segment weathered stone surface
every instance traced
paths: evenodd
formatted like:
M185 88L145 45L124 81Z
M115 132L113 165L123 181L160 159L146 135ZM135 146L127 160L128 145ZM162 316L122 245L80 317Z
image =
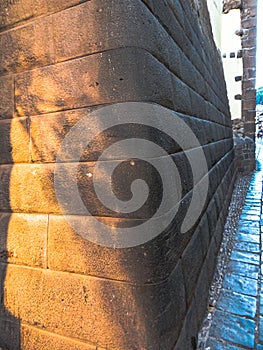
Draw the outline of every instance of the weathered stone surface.
M256 309L256 303L257 301L255 297L253 297L234 292L225 290L221 292L219 298L217 302L217 308L220 310L229 312L232 314L253 318L255 317Z
M255 227L250 227L252 228L247 227L243 227L239 230L238 230L237 234L235 237L235 241L246 242L255 244L259 244L259 238L260 240L259 233L260 233L259 228ZM251 232L248 231L251 230Z
M1 347L5 349L20 350L20 324L19 320L14 317L10 315L3 317L2 313L1 315L0 322L0 341ZM2 277L1 280L2 282Z
M248 113L256 109L256 100L254 96L251 96L250 89L255 89L255 81L256 53L256 28L257 10L256 1L248 1L244 0L242 3L241 20L241 24L242 28L245 28L245 33L242 38L243 64L242 96L244 100L242 103L242 115L245 122L245 129L244 127L245 134L255 140L255 130L250 130L251 128L247 125L252 119L254 120L254 112L253 114L253 118L248 117ZM255 168L254 156L252 156L252 159L247 160L246 168L250 171Z
M195 66L201 71L204 77L207 73L207 67L201 64L201 57L197 53L198 48L193 45L193 31L191 31L189 26L185 25L186 19L183 24L183 27L180 23L180 19L177 18L178 14L174 11L180 11L180 4L173 4L166 2L162 2L154 0L150 6L153 12L165 28L169 28L169 33L174 41L176 42L193 64ZM176 10L172 8L176 6Z
M200 221L199 228L200 226L200 238L202 246L202 258L204 259L207 253L210 241L210 237L211 233L209 231L208 221L207 216L208 215L204 214Z
M254 243L240 242L239 242L235 244L234 248L241 251L249 251L255 253L259 253L260 251L259 245Z
M10 265L7 270L5 289L5 303L7 310L27 323L55 333L112 348L131 349L142 347L155 350L164 342L170 347L174 344L178 336L181 323L185 313L184 289L182 275L179 265L167 281L158 285L136 286L110 281L84 277L72 274L25 268ZM159 307L153 308L153 304ZM89 322L86 321L89 314Z
M1 143L0 164L23 163L29 162L29 145L30 141L28 124L26 118L15 118L10 120L0 120L0 135Z
M40 165L31 165L22 164L11 166L4 165L0 166L0 174L1 178L0 191L0 211L9 211L29 213L35 212L36 213L42 213L59 212L60 210L55 198L53 183L53 178L54 166L47 165L44 167Z
M0 46L5 48L1 54L0 59L0 75L23 71L50 64L54 62L53 55L52 19L50 17L42 19L36 21L31 24L12 30L4 32L0 34Z
M89 275L93 275L123 281L129 281L139 283L147 283L160 282L169 276L173 268L172 261L176 262L180 255L180 246L181 242L178 242L178 253L169 250L171 243L165 247L161 247L162 238L144 244L139 247L129 248L122 250L116 250L95 244L79 235L66 221L64 217L58 216L50 216L48 247L48 265L50 269L55 270L74 272ZM106 224L128 224L125 220L117 220L104 218L102 222ZM90 237L97 234L92 228L92 220L86 220L85 223ZM165 235L168 241L168 233L170 234L169 240L172 240L172 229ZM143 272L139 267L143 265L144 267ZM82 218L75 217L76 222ZM166 264L169 260L169 265Z
M254 109L255 105L255 100L253 99L251 100L243 100L242 102L243 108L247 109L245 110L250 110Z
M197 330L205 313L209 287L213 274L234 174L231 125L221 63L217 50L204 34L209 32L209 24L197 17L197 10L184 1L160 0L135 1L103 0L86 1L76 0L48 1L12 0L8 3L4 0L0 5L0 49L4 47L0 69L0 74L16 74L0 78L0 134L2 144L0 160L0 188L1 256L1 284L4 289L0 295L5 304L0 316L0 347L29 350L39 347L46 349L73 349L170 350L176 345L179 350L195 348ZM108 131L92 142L83 153L78 171L79 190L74 192L66 180L72 178L75 159L67 154L64 160L71 164L60 164L63 188L68 199L64 209L77 222L84 222L86 231L96 236L90 215L85 221L75 202L75 197L78 191L96 218L114 227L134 226L153 215L162 197L162 187L160 179L153 169L136 161L127 160L125 164L129 174L121 167L112 182L115 191L123 201L130 198L130 182L139 174L150 186L151 194L141 211L132 214L114 213L100 206L91 185L95 163L104 148L124 138L137 137L150 140L165 149L177 166L182 184L182 202L175 218L159 236L139 246L125 249L116 249L100 246L84 238L69 226L58 203L54 188L55 161L62 142L69 131L81 118L102 105L129 101L139 101L155 103L177 111L199 140L206 158L209 172L209 188L206 202L200 217L189 232L182 234L180 229L192 196L192 171L178 144L156 130L139 128L135 125ZM106 157L102 162L124 159L125 150L121 148L120 157ZM167 199L173 196L175 186L169 181ZM152 155L161 165L163 160L159 151ZM204 17L207 10L202 4L200 15ZM105 173L100 172L101 185L105 180ZM96 126L97 119L90 119L91 124ZM242 88L250 87L247 81Z
M24 1L20 0L13 1L7 0L5 0L1 2L0 9L0 28L3 28L19 22L25 20L29 19L33 17L33 0L28 0Z
M16 165L12 167L4 165L0 167L0 172L2 179L0 186L0 199L1 197L0 209L6 211L9 207L10 202L13 211L17 212L32 213L60 213L80 215L87 215L119 217L138 219L144 219L153 216L161 203L163 186L160 176L157 171L152 165L146 166L145 161L137 161L135 166L129 160L121 163L120 167L118 161L111 161L117 169L112 182L113 190L118 198L123 201L129 199L130 193L130 186L127 184L135 179L142 178L147 182L149 189L149 194L141 208L130 213L126 214L108 208L98 197L94 188L93 179L89 174L94 174L95 162L85 163L80 163L76 178L74 164L33 164L29 166L25 164ZM169 184L166 180L166 189L167 197L165 200L167 204L165 211L160 211L161 216L171 209L174 204L174 198L181 199L181 195L176 187L180 183L174 182ZM100 187L101 181L110 180L109 169L106 162L101 161L101 168L96 171L96 184ZM191 173L189 167L183 160L179 154L175 160L180 171L186 176ZM156 163L157 167L167 169L168 174L172 175L175 174L169 167L165 158L157 158ZM54 182L54 173L56 169L56 179L59 183L57 190L60 196L63 192L64 198L61 202L64 208L61 208L56 197ZM83 200L84 207L79 206L79 197ZM189 192L192 183L186 183L187 189ZM72 184L77 184L78 192L77 194ZM183 194L185 195L186 188L183 188ZM155 206L150 202L154 200ZM32 186L27 186L29 182ZM89 193L88 197L85 195Z
M59 11L68 7L76 5L86 0L63 0L58 2L55 0L41 1L43 0L3 0L0 5L0 28L10 27L18 24L23 21L28 21L32 20L40 15Z
M184 324L179 338L174 349L172 350L191 349L196 349L197 345L197 337L198 327L196 311L196 307L195 300L194 300L189 308L187 315L186 315Z
M187 300L188 305L190 305L195 288L196 283L203 263L202 254L202 246L200 238L201 232L197 231L190 241L182 255L182 268L185 284Z
M200 327L202 323L206 313L208 302L209 291L211 280L208 275L208 270L207 266L208 262L207 259L206 259L203 265L196 285L195 292L195 299L197 311L196 316L197 316L196 321L198 325L198 329Z
M172 106L171 91L171 79L169 71L148 53L143 50L135 48L126 48L98 54L72 61L18 75L16 78L16 110L18 116L29 115L27 114L36 115L44 113L95 105L125 101L149 101L158 103L168 107Z
M35 350L36 348L40 348L43 350L50 350L51 348L55 350L67 349L78 350L95 350L97 349L96 345L89 345L85 343L75 340L61 336L41 330L35 327L31 327L26 325L22 325L21 333L21 350Z
M207 344L208 347L209 345L212 349L217 350L240 350L243 348L238 347L235 345L233 345L233 346L228 343L221 340L217 340L213 338L209 338Z
M3 262L7 262L12 264L25 265L39 267L47 267L47 241L48 221L48 217L44 215L12 214L0 214L0 260Z
M192 232L182 235L180 231L181 224L184 217L184 207L167 228L167 229L154 239L139 246L123 250L117 250L96 245L90 242L95 241L98 236L98 232L94 231L94 223L92 218L72 217L66 219L73 220L70 227L63 217L57 216L51 216L50 219L48 258L50 268L54 270L59 270L92 275L125 281L129 281L139 283L159 283L168 278L177 263L191 236ZM107 225L111 225L120 227L142 223L139 221L133 220L102 218L95 218ZM79 229L71 229L76 227L76 222L80 224L82 219L88 234L81 234ZM121 260L122 268L118 267ZM190 205L186 200L186 206ZM139 268L143 265L144 269Z
M122 46L134 46L144 48L152 53L168 66L176 75L179 75L182 80L188 83L202 94L206 94L202 90L206 84L198 85L198 80L203 76L208 77L205 64L201 64L198 56L193 45L187 37L183 29L178 24L175 29L176 19L166 7L167 11L163 12L159 8L155 10L160 15L168 14L172 16L169 25L166 17L166 26L170 26L173 33L177 33L172 39L164 30L147 9L138 1L123 5L124 3L114 1L110 3L103 0L98 0L95 2L88 2L71 10L64 11L63 16L59 14L54 17L55 35L55 42L56 54L59 61L64 60L69 58L111 49ZM103 23L108 16L112 16L112 20L107 28L107 40L105 40L105 33L103 29ZM184 74L180 69L180 61L185 66L184 71L191 69L192 74ZM71 27L64 24L69 22L73 23ZM193 68L193 64L197 66L200 72ZM153 7L160 6L160 2L156 3ZM146 35L140 36L142 30ZM118 20L118 26L114 25ZM191 64L187 61L191 58Z
M234 250L231 255L231 259L234 260L238 261L243 262L249 263L257 265L259 260L259 254Z
M206 264L207 268L207 274L206 278L208 279L208 283L210 284L212 280L214 273L215 266L218 252L219 248L219 244L215 241L214 236L211 240L208 252L204 263Z
M3 119L13 118L14 106L14 97L13 93L14 89L13 77L11 76L3 76L5 77L0 77L0 102L1 100L0 107L0 120Z
M216 321L212 324L211 329L211 336L219 338L236 343L237 344L253 349L254 345L254 328L255 326L254 321L246 318L229 314L224 312L216 311L215 315L216 315L215 319ZM238 329L236 326L237 322L239 325ZM224 327L221 326L224 325Z
M124 3L121 1L113 1L97 0L86 2L80 6L65 11L61 14L54 15L54 36L57 61L63 61L71 58L113 49L132 46L145 49L161 59L165 64L172 65L175 72L179 70L180 56L184 54L171 39L157 20L143 4L139 0L133 1L128 0ZM106 28L104 26L105 20L110 17L111 19ZM70 22L72 26L65 25ZM146 35L141 35L142 30ZM178 52L175 51L176 47Z
M46 115L31 117L30 121L31 153L31 158L33 162L54 162L64 139L71 128L83 118L90 118L90 122L99 126L99 118L96 117L96 113L91 116L90 115L97 108L87 108ZM149 140L157 144L169 154L175 153L181 150L178 144L165 134L157 129L142 126L130 125L129 128L125 127L114 127L95 138L91 144L83 151L82 160L90 161L94 161L106 147L119 141L127 138L128 139L132 137ZM224 140L225 136L225 132L224 127L208 121L194 119L181 114L174 114L175 118L179 116L191 129L197 138L201 145L204 145L204 151L207 158L209 168L222 157L224 153L230 150L232 146L232 139L229 138ZM78 159L67 156L69 161L73 160L78 161ZM162 124L162 115L159 116L158 123ZM94 128L94 136L100 132ZM120 155L116 158L120 159ZM159 153L154 156L159 156Z

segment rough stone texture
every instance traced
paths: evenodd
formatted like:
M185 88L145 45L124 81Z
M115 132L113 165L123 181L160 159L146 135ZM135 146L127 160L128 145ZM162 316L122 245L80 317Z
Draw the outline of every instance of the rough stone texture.
M223 0L223 13L227 14L230 10L234 9L238 9L242 8L242 1L240 0Z
M255 96L256 88L255 90L256 64L256 33L257 11L257 0L242 0L241 19L241 26L245 29L241 40L242 44L243 54L243 69L242 92L242 117L245 122L244 129L245 135L255 140L255 128L256 100ZM251 128L249 124L253 121L253 128ZM252 167L253 165L253 159L252 161Z
M243 71L242 84L242 95L240 99L242 99L242 121L244 124L243 134L250 139L255 140L255 131L256 101L256 91L255 87L256 77L256 46L257 44L256 39L257 35L256 31L257 19L257 0L251 0L237 1L235 0L225 0L223 7L223 12L228 13L231 9L239 8L241 15L241 34L240 32L242 48ZM253 153L255 146L239 140L238 141L235 134L236 144L235 150L238 168L241 173L254 171L255 167L255 154ZM244 146L240 146L242 142Z
M61 273L48 270L34 269L10 265L6 271L5 302L6 309L23 322L33 326L37 326L58 334L63 334L68 337L77 338L84 341L88 339L95 344L106 345L111 348L120 349L124 348L131 349L142 347L149 349L158 349L160 343L170 350L179 332L186 308L184 297L184 287L182 273L179 264L175 269L168 280L156 285L141 286L114 282L109 280L95 279L75 274ZM149 324L145 322L145 315L143 310L147 310L148 317L153 321ZM169 307L164 307L169 299ZM127 326L130 331L127 334Z
M246 136L245 137L241 136L237 133L234 133L235 156L236 164L238 169L240 173L246 174L247 173L251 173L255 168L255 145L254 140ZM251 127L254 128L254 126Z
M173 107L171 93L172 89L170 72L159 62L155 59L146 51L138 48L119 48L121 49L112 50L59 64L28 72L18 75L15 81L15 85L16 95L15 104L17 116L34 115L89 106L127 101L150 101L161 104L171 108ZM74 78L78 76L77 80Z
M37 67L54 63L53 54L53 47L52 40L53 42L52 29L52 18L47 17L31 24L4 32L0 34L0 46L5 48L0 58L0 75L7 74L14 72L19 72Z
M22 325L22 332L23 336L22 338L23 340L21 345L21 349L28 350L33 350L37 349L48 350L52 349L57 350L65 349L80 350L97 350L98 347L91 345L72 339L56 335L52 333L46 332L35 327L31 327L26 325Z
M46 268L47 264L47 249L48 219L47 215L10 214L1 214L0 218L1 232L0 241L1 245L0 258L1 262L7 262L12 264L32 266ZM8 240L5 244L5 233L8 229Z
M198 330L205 312L209 290L235 174L231 121L221 60L211 36L211 26L207 19L207 9L201 1L186 1L132 0L96 0L92 1L70 0L57 1L5 0L0 3L0 50L3 54L0 59L0 241L0 347L14 350L66 349L168 350L195 349ZM116 159L110 157L99 161L115 164L120 157L126 167L119 171L114 192L126 201L130 194L130 177L145 179L150 189L149 198L140 211L130 214L110 211L101 205L93 190L91 175L103 150L118 141L132 137L146 139L158 145L168 153L165 157L157 150L153 156L161 165L164 158L171 158L178 168L182 186L182 199L177 215L160 235L142 245L124 249L109 248L95 244L76 233L66 220L56 198L54 186L54 170L60 168L68 200L65 211L75 221L84 223L89 234L96 235L91 216L87 217L76 207L72 190L68 188L67 176L73 177L74 164L79 160L66 153L63 164L56 165L56 158L65 136L77 122L86 116L96 132L99 120L89 114L106 105L130 101L151 103L172 111L174 118L179 117L195 134L201 146L207 162L208 174L199 173L200 181L207 175L209 179L209 189L202 213L190 230L183 235L180 230L193 193L193 176L191 167L179 144L160 131L136 125L108 129L89 144L83 153L78 171L79 189L83 200L96 218L113 228L136 226L153 215L163 193L158 174L136 160L125 159L125 151ZM254 96L251 87L247 101L249 109ZM194 158L196 150L188 146L187 155ZM253 72L248 67L247 76L251 78ZM162 114L155 118L162 125ZM254 51L248 51L246 55L250 58Z
M48 0L44 2L41 0L29 0L25 1L21 0L2 0L0 7L0 28L3 29L23 24L24 22L28 22L33 20L41 15L45 15L63 10L63 9L71 7L87 0L63 0L59 1L53 0Z
M2 76L4 77L0 77L0 97L1 101L0 108L0 119L8 119L12 118L13 114L14 102L14 96L13 92L14 88L13 77L11 76Z
M27 118L20 118L6 119L0 120L0 131L1 147L1 151L0 164L9 164L10 162L19 163L25 163L29 161L30 152L29 148L30 142L28 122ZM11 128L12 130L11 140L10 140L10 132ZM10 145L10 141L11 141L12 145Z
M221 247L213 283L210 290L210 299L208 313L200 333L198 349L203 350L208 348L217 349L236 349L242 348L249 349L262 349L262 332L263 328L262 317L263 306L262 297L262 242L261 238L262 232L262 172L263 150L262 143L258 142L256 151L258 164L257 169L252 175L240 176L231 203L224 234L223 242Z

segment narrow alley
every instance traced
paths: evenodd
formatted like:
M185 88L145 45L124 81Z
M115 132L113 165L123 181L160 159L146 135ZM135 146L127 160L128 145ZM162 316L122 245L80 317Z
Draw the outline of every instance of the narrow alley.
M233 350L250 349L263 350L263 267L262 263L263 225L262 202L263 151L263 142L261 140L257 142L256 154L257 158L257 169L252 176L245 200L242 212L239 219L238 226L233 238L233 247L227 265L220 292L215 306L211 306L210 312L206 321L209 325L207 333L208 337L203 344L203 349L210 350Z

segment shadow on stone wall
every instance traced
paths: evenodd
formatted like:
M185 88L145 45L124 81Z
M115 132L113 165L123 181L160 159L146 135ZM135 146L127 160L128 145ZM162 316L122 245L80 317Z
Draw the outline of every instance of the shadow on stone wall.
M0 312L0 347L4 350L20 350L20 320L12 315L5 307L5 282L8 266L8 262L11 257L8 247L8 239L9 225L12 214L12 209L10 203L10 195L9 191L10 187L10 181L12 169L12 165L0 165L0 178L1 182L0 187L0 198L1 208L4 208L5 213L0 213L0 258L1 262L0 267L0 293L1 297ZM4 145L1 144L5 148L10 150L8 157L5 157L5 161L9 164L13 163L12 156L12 148L9 135L11 131L5 128L5 132L7 133L3 139ZM3 150L3 147L2 147L1 154Z
M54 192L54 171L56 156L61 143L69 130L80 119L88 115L93 106L129 101L146 101L173 108L170 85L171 73L146 50L127 46L119 48L122 42L117 42L111 47L107 46L99 53L77 52L84 46L77 43L75 55L73 46L75 42L74 35L70 42L65 39L66 45L73 53L70 57L65 54L65 63L47 62L43 53L44 61L38 60L37 51L32 52L29 44L16 38L14 43L9 39L8 44L12 51L12 62L4 67L3 74L22 72L16 76L15 102L16 108L15 112L20 127L24 128L22 135L29 138L28 157L20 173L16 172L16 182L11 182L13 166L1 166L1 185L0 198L5 213L29 212L49 214L48 231L48 257L47 266L33 270L35 265L28 269L16 266L17 273L10 273L11 281L18 282L13 286L9 281L8 290L4 289L7 263L17 263L8 247L8 236L10 228L10 214L2 214L3 271L1 277L2 317L0 321L0 346L13 350L19 349L21 340L19 320L11 314L21 315L22 321L33 326L36 333L40 329L52 333L53 345L56 340L54 334L65 336L64 342L73 338L103 347L122 349L156 348L173 349L182 328L187 309L194 303L193 294L186 298L185 283L182 270L181 256L197 225L186 234L182 235L179 229L190 202L193 183L191 170L178 146L169 142L167 137L133 126L127 130L110 130L96 139L92 147L86 148L79 171L79 188L86 205L92 204L92 214L100 219L110 222L112 227L126 227L145 220L156 211L161 188L159 177L149 168L138 165L139 173L130 171L130 160L126 162L116 175L115 195L124 201L131 197L130 184L136 178L146 178L153 193L141 214L131 215L114 215L100 206L91 192L87 173L104 149L120 139L131 137L132 133L160 144L174 158L183 182L183 194L185 198L176 217L169 227L156 238L140 246L124 249L109 248L97 245L83 238L71 229L61 214ZM4 164L23 162L14 158L19 143L9 126L5 146L9 155ZM198 330L193 325L186 337L193 340ZM40 349L43 332L36 339L35 349ZM79 17L72 16L78 25L84 21L79 8ZM100 33L101 27L87 21L96 33ZM65 25L73 33L70 19L63 19ZM77 220L81 221L81 213L69 211ZM87 37L79 35L79 27L75 24L76 38ZM33 336L28 336L27 342L32 346ZM6 296L8 300L8 311L4 308ZM71 348L64 343L60 349ZM129 167L129 177L125 172L125 167ZM110 8L108 21L114 11ZM15 183L23 190L16 191ZM70 175L70 161L66 175ZM104 12L94 7L97 14ZM92 225L86 228L92 230L97 233ZM23 285L23 279L31 282ZM101 41L93 38L95 44ZM37 176L32 176L36 169ZM46 68L33 69L42 66Z

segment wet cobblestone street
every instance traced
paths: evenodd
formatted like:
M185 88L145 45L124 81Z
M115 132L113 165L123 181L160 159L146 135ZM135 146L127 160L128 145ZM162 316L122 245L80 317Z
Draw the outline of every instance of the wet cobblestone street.
M218 293L212 290L212 294L214 294L209 303L209 313L205 321L199 342L199 349L214 350L233 350L250 349L263 350L263 267L262 263L263 239L262 187L263 165L263 145L261 140L257 146L257 151L256 151L258 164L257 169L252 176L250 182L244 203L240 202L242 211L238 221L237 228L233 228L233 233L231 249L228 252L228 260L223 262L225 270L220 272L221 276L215 276L215 285L211 287L215 289L216 284L219 284ZM227 223L225 229L225 234L228 234Z

